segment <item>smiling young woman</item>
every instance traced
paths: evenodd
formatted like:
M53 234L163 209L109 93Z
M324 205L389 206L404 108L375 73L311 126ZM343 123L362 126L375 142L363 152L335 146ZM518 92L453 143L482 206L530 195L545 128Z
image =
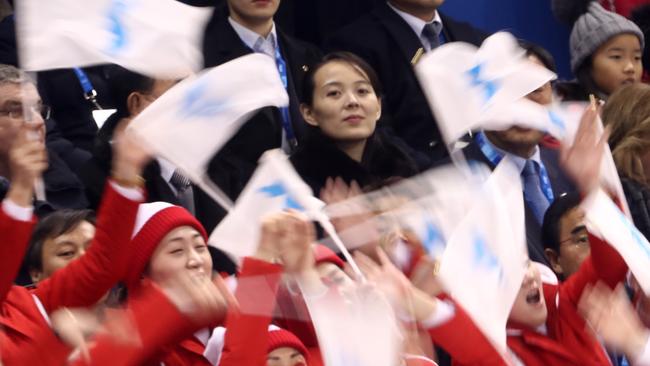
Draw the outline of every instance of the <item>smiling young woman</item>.
M381 116L381 86L373 69L364 61L354 54L345 52L337 52L326 55L321 62L310 70L303 85L303 98L300 109L304 119L309 126L309 137L290 159L303 179L318 193L328 178L340 177L348 183L355 180L360 186L377 185L390 178L399 177L408 177L418 172L415 164L394 140L388 140L377 125Z

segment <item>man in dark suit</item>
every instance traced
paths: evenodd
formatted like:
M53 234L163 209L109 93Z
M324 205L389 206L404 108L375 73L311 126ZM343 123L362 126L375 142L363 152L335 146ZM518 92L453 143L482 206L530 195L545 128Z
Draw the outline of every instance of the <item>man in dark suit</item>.
M0 64L0 199L5 195L10 184L9 149L16 137L21 125L30 122L38 132L35 137L45 142L45 121L49 116L49 106L43 105L40 95L34 82L15 66ZM48 168L43 174L43 181L47 202L36 201L36 213L40 215L49 213L54 209L77 209L86 208L88 203L84 194L83 186L77 177L60 158L56 152L48 147Z
M100 130L96 139L92 158L85 164L80 173L86 189L86 193L92 208L96 209L100 202L106 180L110 174L112 155L111 141L117 129L127 127L124 123L133 118L175 84L177 80L157 80L128 70L112 64L107 70L109 85L117 107L116 112L108 118ZM198 219L209 233L227 213L217 203L198 187L194 185L171 163L160 157L148 163L142 174L144 179L147 193L147 202L161 201L185 207ZM210 250L216 270L232 273L236 270L233 262L222 252L210 247Z
M353 52L365 59L376 70L385 91L382 107L382 127L389 128L419 154L414 156L421 165L428 159L435 161L447 155L446 149L443 143L433 115L413 70L413 66L423 54L443 43L459 41L480 45L487 35L465 23L461 23L441 14L437 10L444 0L390 0L379 5L371 12L338 32L325 43L326 50L344 50Z
M211 162L208 169L210 177L223 191L233 199L237 197L252 175L263 152L267 150L281 147L288 153L294 150L304 137L307 127L299 111L299 102L304 76L311 66L320 60L321 54L319 50L308 44L291 38L276 27L273 18L281 0L271 0L262 2L247 0L227 0L227 9L217 8L206 29L204 40L204 62L206 67L213 67L254 52L265 53L274 59L281 75L286 81L286 87L290 100L289 107L285 109L265 108L253 116L222 149Z
M547 148L539 144L545 133L519 127L513 127L504 131L487 131L479 132L471 143L462 150L468 161L474 161L484 163L493 169L505 156L509 156L520 170L524 193L525 223L529 256L531 260L550 265L544 253L544 247L542 239L542 227L543 217L546 210L556 197L576 189L573 184L560 168L558 150Z

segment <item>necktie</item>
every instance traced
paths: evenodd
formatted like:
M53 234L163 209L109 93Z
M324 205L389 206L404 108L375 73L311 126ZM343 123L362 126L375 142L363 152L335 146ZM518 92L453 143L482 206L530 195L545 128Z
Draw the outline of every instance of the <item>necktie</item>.
M191 183L190 179L185 176L177 169L173 174L169 181L172 186L176 189L177 193L177 197L180 203L180 205L187 209L190 213L194 214L194 207L193 192L191 188Z
M259 37L253 47L254 51L258 53L262 53L267 55L275 60L275 48L274 39L272 35L267 39L262 38L264 37Z
M542 191L540 181L539 168L537 162L530 160L526 160L524 168L522 172L522 176L524 184L524 197L526 201L532 209L539 224L542 224L544 215L550 204L548 200Z
M422 36L428 41L430 47L429 50L432 50L438 47L440 43L439 35L441 31L441 23L437 21L432 22L434 23L429 23L425 25L422 32Z

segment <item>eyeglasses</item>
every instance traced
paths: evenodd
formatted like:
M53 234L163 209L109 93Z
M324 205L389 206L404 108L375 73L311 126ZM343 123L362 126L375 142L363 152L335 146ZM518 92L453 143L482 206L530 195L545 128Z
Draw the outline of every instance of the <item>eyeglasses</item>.
M47 105L39 105L28 109L30 110L27 112L29 113L28 118L25 118L25 110L22 106L18 106L3 110L0 110L0 115L8 116L9 118L16 119L25 119L29 120L33 118L33 113L37 113L45 120L49 119L51 115L51 107Z
M587 245L590 243L588 234L575 234L570 237L560 241L559 243L562 244L568 242L570 242L570 244L579 245L579 246L583 245Z

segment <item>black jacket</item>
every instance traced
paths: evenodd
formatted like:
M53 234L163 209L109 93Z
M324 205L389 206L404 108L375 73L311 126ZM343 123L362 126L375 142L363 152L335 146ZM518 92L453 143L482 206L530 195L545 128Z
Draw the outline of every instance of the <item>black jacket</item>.
M645 185L627 178L621 177L621 181L630 211L635 225L646 238L650 238L650 189Z
M318 196L328 178L340 177L348 184L354 179L362 188L368 186L376 187L384 183L391 178L406 178L419 173L416 164L403 150L380 133L376 133L368 140L361 163L355 161L335 146L333 142L319 133L314 133L290 159L296 170L305 182L312 188L314 195Z
M391 128L393 133L402 138L411 147L434 161L448 154L442 142L436 122L413 69L412 60L417 52L422 46L418 37L406 22L384 2L371 12L338 32L326 42L325 49L329 51L341 50L350 51L364 58L376 71L384 89L384 96L382 108L382 126ZM461 41L480 45L487 35L465 23L461 23L442 15L443 31L447 42ZM424 157L417 155L418 163Z
M280 147L282 139L282 120L279 109L268 106L253 116L222 149L210 163L209 168L210 177L231 199L236 199L256 168L259 159L264 151ZM307 126L299 111L299 98L305 73L314 64L320 60L321 54L319 50L308 44L291 38L277 28L278 41L281 52L287 64L288 72L291 121L299 143L304 136ZM227 20L227 13L216 11L206 28L203 50L205 67L216 66L253 52L240 38Z
M48 158L48 167L44 172L42 177L45 187L46 201L37 201L36 199L34 203L36 216L42 217L56 210L63 209L83 209L88 207L88 202L84 193L84 188L81 182L77 177L63 161L54 150L47 148ZM0 178L0 200L4 198L8 190L10 182Z
M559 164L559 154L557 150L547 148L540 145L540 155L548 174L553 192L556 198L566 192L575 191L575 186L567 176L562 171ZM527 245L530 259L534 261L550 265L544 254L544 249L541 226L537 221L532 210L524 200L525 212L525 225L527 241ZM462 150L467 160L480 162L486 164L493 170L495 166L487 159L475 142L472 142Z
M91 208L97 209L101 200L105 185L111 171L112 153L110 142L115 128L124 115L116 113L109 117L100 131L96 140L92 158L81 168L80 175L86 189L86 195L90 203ZM166 202L176 205L181 205L178 199L160 173L160 165L154 160L147 165L142 173L145 180L146 196L147 202L155 202L159 201ZM193 186L195 216L209 233L214 229L219 221L226 215L226 211L197 186ZM215 269L221 272L234 273L236 268L233 262L222 252L210 246L210 251L212 256Z

